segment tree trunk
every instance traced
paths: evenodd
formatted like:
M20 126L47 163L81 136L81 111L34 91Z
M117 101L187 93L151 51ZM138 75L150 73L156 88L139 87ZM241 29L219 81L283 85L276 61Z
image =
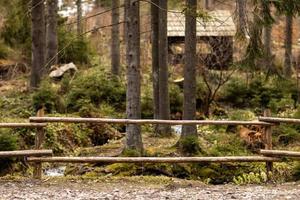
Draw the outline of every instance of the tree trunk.
M267 69L269 75L269 72L275 72L275 69L273 69L272 56L272 40L271 42L272 36L272 24L267 24L264 26L263 33L264 48L265 60L266 71ZM271 13L269 2L267 1L264 5L262 12L263 12L262 14L266 20Z
M118 76L120 72L120 37L119 24L116 23L119 23L120 14L119 10L120 4L120 0L112 0L112 24L116 24L112 26L112 33L111 60L111 73L114 75Z
M246 15L246 7L247 1L245 0L236 0L236 4L238 8L237 7L238 15L238 28L237 26L238 35L240 35L243 39L246 36L247 32Z
M42 76L44 71L45 59L45 28L44 3L41 3L41 0L32 0L32 12L31 16L32 20L32 67L31 74L30 87L33 88L37 88L39 85Z
M79 36L81 35L83 31L82 30L82 0L78 0L76 1L77 9L77 35Z
M285 40L285 52L284 69L284 73L286 78L290 78L292 74L292 41L293 23L293 16L291 15L287 15L286 18L286 28L285 35L286 33Z
M46 38L46 55L47 67L49 67L58 63L58 54L57 56L58 48L57 28L58 6L58 0L47 0L47 19Z
M184 79L184 92L183 113L183 120L194 120L196 112L196 55L197 57L196 50L197 39L196 32L196 16L197 0L187 0L187 5L189 9L192 9L190 13L186 14L185 27L186 27L185 32L185 56ZM192 135L197 136L196 126L190 126L185 125L181 134L181 138Z
M170 119L170 102L169 98L168 79L168 50L167 27L167 11L168 5L167 7L168 1L166 0L159 0L159 4L161 9L159 9L159 47L158 51L159 59L159 118L162 119L166 120ZM159 125L156 131L158 135L163 136L170 136L171 134L171 130L170 126L166 125Z
M212 10L213 8L214 0L204 0L204 8L207 10Z
M126 50L127 72L127 99L126 111L128 119L141 119L140 96L140 21L139 1L133 0L125 0L125 6L127 10L126 13ZM128 124L126 128L127 135L126 148L136 150L142 154L143 148L142 142L141 131L140 126L132 124Z
M159 119L159 45L158 39L159 33L159 8L156 6L159 4L159 0L152 0L151 9L151 13L152 33L152 37L151 35L152 43L152 71L153 91L153 109L154 119Z

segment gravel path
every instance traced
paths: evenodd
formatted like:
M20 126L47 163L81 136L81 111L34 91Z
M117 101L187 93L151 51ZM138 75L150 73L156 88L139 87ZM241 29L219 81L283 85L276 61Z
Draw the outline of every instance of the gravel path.
M182 183L179 181L166 184L145 183L120 180L108 181L73 181L75 180L59 181L51 180L40 182L29 180L16 181L8 180L0 180L0 199L3 200L9 199L52 200L63 200L74 199L78 200L93 199L102 199L106 200L123 199L127 200L138 199L138 200L147 199L157 200L164 199L201 199L210 200L233 199L252 199L257 200L268 199L272 200L276 199L280 200L287 199L295 200L300 199L300 184L292 183L280 185L246 186L224 185L214 186L210 186L199 183L191 182L193 183L186 182Z

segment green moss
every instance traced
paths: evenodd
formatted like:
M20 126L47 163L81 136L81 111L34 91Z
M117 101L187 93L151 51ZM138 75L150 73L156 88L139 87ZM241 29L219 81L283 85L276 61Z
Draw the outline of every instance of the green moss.
M185 137L180 139L179 142L179 148L182 152L182 153L186 154L193 155L197 154L202 151L201 147L200 146L199 141L197 136L187 136Z

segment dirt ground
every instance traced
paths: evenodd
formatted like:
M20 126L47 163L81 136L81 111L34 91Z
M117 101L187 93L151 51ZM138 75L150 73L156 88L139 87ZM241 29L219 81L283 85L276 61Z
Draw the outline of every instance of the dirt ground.
M237 185L208 185L195 181L190 181L167 178L161 178L112 178L90 179L46 179L39 181L28 179L0 179L0 200L12 199L49 200L56 200L60 199L64 200L73 199L79 200L92 199L99 199L108 200L123 199L127 200L138 199L138 200L147 199L157 200L164 199L203 199L207 200L236 199L252 199L257 200L268 199L272 200L276 199L280 200L287 199L300 199L300 183L288 183L282 184L235 186Z

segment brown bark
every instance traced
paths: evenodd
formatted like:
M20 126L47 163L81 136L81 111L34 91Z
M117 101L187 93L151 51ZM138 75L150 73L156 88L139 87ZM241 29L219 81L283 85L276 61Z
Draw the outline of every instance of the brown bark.
M159 56L159 118L167 120L170 119L170 102L169 98L168 77L169 74L168 69L168 50L167 27L167 13L168 5L167 7L168 1L166 0L159 0L159 7L160 5L159 14L159 50L158 48ZM161 136L170 136L171 134L171 130L170 126L166 125L160 125L157 129L157 134Z
M133 0L126 0L125 3L126 9L129 9L126 12L126 50L127 72L127 100L126 111L128 119L141 119L140 96L140 35L140 18L139 1ZM143 149L140 125L128 124L126 128L127 135L126 148L136 150L142 153Z
M159 45L158 39L159 31L159 10L157 6L159 4L159 0L152 0L151 9L151 13L152 33L151 37L152 41L152 71L153 91L153 109L154 119L158 119L159 117Z
M112 26L112 30L111 53L111 73L114 75L118 76L120 72L120 36L119 22L120 14L119 10L120 4L120 0L112 0L112 24L116 24Z
M236 0L238 15L238 26L237 28L238 34L242 36L243 37L245 37L247 33L246 16L246 7L247 1L245 0Z
M184 91L183 114L183 120L194 120L196 113L196 55L197 57L196 50L197 39L196 36L196 16L197 0L187 0L186 2L190 12L186 14L185 27L186 27L185 32L185 55L184 80ZM181 138L188 136L197 136L196 126L183 126L183 132L182 130Z
M58 0L47 0L47 18L46 37L46 55L47 67L50 66L54 65L58 63L58 54L57 56L58 48L57 28L58 6Z
M293 16L291 15L287 15L286 18L285 42L285 50L284 67L284 74L286 78L290 78L292 74L292 41L293 23Z
M39 85L42 76L44 71L45 59L45 40L46 42L45 35L45 17L44 13L45 8L44 3L41 3L41 0L32 0L32 12L31 16L32 22L32 66L30 83L30 87L33 88L37 88Z
M77 35L79 36L81 35L83 31L82 30L82 0L78 0L76 1L77 11Z

